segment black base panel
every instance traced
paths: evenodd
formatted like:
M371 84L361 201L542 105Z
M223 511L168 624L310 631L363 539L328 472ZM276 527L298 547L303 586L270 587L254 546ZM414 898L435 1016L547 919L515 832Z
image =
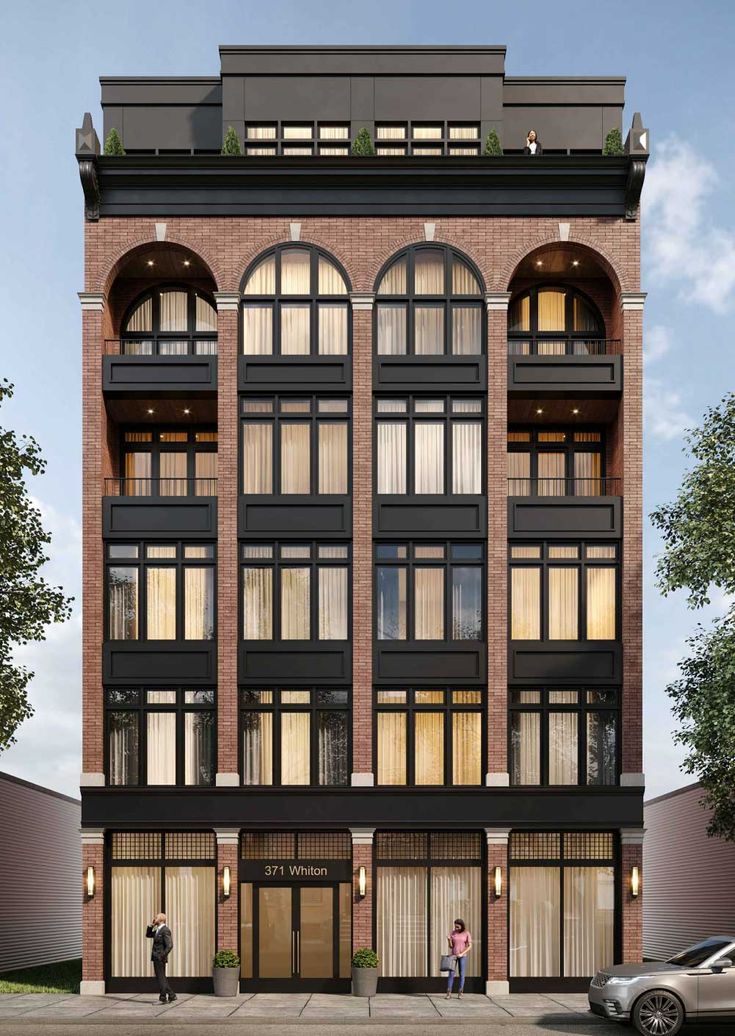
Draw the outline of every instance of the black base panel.
M380 978L378 982L378 993L445 993L447 988L447 976L442 977L388 978ZM480 977L466 977L464 991L468 993L485 993L485 979ZM455 996L459 989L459 978L455 977L453 991Z
M240 993L255 993L298 992L344 994L351 992L351 979L318 979L283 978L279 979L240 979Z
M158 984L155 978L119 978L107 978L105 983L106 993L115 993L129 992L137 993L158 993ZM169 976L169 983L176 994L183 993L213 994L213 982L212 977L185 977Z
M588 992L591 981L591 977L551 978L510 978L509 983L511 993L535 993L574 992Z

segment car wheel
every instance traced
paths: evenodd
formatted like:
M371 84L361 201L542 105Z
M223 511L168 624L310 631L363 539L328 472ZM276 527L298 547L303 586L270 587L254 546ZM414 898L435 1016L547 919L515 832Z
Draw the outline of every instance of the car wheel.
M664 990L651 990L645 994L636 1002L632 1016L633 1022L637 1031L645 1036L673 1036L680 1031L684 1023L685 1015L683 1006L676 996Z

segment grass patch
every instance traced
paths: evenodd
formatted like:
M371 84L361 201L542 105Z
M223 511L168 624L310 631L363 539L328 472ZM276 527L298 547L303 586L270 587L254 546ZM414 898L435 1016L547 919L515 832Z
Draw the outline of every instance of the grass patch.
M82 971L82 959L75 959L51 964L0 973L0 994L21 993L41 993L78 994Z

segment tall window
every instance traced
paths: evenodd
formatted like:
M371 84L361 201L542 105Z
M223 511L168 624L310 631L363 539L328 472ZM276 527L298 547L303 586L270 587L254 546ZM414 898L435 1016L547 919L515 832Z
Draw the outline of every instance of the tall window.
M377 784L382 785L444 785L449 786L478 785L482 783L484 693L480 690L446 688L432 689L416 688L386 689L380 688L375 691L377 738Z
M510 906L510 977L587 977L611 962L614 956L615 878L615 854L613 834L604 832L512 832L510 838L510 869L509 884Z
M618 781L618 741L619 709L618 692L614 689L600 689L586 690L549 688L545 689L514 689L510 691L510 737L511 783L517 785L613 785Z
M140 785L165 785L208 786L213 784L215 774L216 718L214 689L168 688L108 688L105 693L108 755L107 774L109 784L115 786Z
M378 640L481 640L483 635L483 617L484 557L482 545L469 543L424 543L381 544L375 546L376 568L376 635Z
M375 403L377 471L377 493L382 494L481 494L483 485L483 400L476 398L443 397L427 398L411 396L406 397L378 398Z
M109 640L212 640L215 636L215 573L213 544L157 543L107 544L106 578L107 582L107 627Z
M513 299L509 307L508 326L508 352L515 355L593 355L605 352L605 331L603 321L593 304L578 292L563 286L544 286L530 289Z
M346 689L299 688L295 689L248 689L241 690L242 763L243 785L297 785L340 786L349 784L349 738L350 696Z
M246 276L243 289L243 353L250 356L267 355L299 356L316 355L347 355L349 351L351 320L348 302L348 283L343 272L334 261L314 248L294 245L283 245L276 248L274 252L259 260Z
M160 429L140 428L124 430L121 468L124 477L120 480L120 494L131 496L214 496L217 491L217 431L212 429Z
M510 547L511 640L573 641L614 640L617 636L618 623L617 612L618 577L617 548L615 544L581 543L567 544L546 543L542 544L515 544Z
M246 544L242 545L243 613L243 636L246 641L259 640L302 641L347 640L350 620L349 594L349 547L343 544L281 543L277 544Z
M448 247L417 246L409 249L391 262L378 282L375 333L377 353L381 355L477 355L483 351L484 332L482 290L478 276L466 261L457 256Z
M184 286L159 288L144 294L132 305L122 323L122 353L129 355L147 356L217 355L217 313L212 301L202 293Z
M242 399L242 422L243 492L249 494L295 494L346 495L349 490L349 400L345 398L307 397L267 397Z
M604 448L602 432L598 430L552 429L533 428L529 429L512 429L507 434L508 482L508 495L515 496L597 496L609 492L608 480L604 478Z

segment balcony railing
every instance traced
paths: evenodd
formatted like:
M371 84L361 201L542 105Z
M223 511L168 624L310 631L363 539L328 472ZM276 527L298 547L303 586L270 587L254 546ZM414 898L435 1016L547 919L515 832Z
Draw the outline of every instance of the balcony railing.
M202 477L186 478L161 478L109 477L104 480L104 496L149 497L186 497L217 496L217 478Z
M552 338L508 338L508 354L512 356L574 356L578 357L589 356L595 356L620 353L620 339L574 338Z
M577 478L552 478L539 477L535 478L508 478L508 496L525 497L576 497L613 496L621 495L622 490L622 480L617 477Z
M217 356L218 344L216 337L185 335L174 335L170 337L105 339L105 354L144 357Z

